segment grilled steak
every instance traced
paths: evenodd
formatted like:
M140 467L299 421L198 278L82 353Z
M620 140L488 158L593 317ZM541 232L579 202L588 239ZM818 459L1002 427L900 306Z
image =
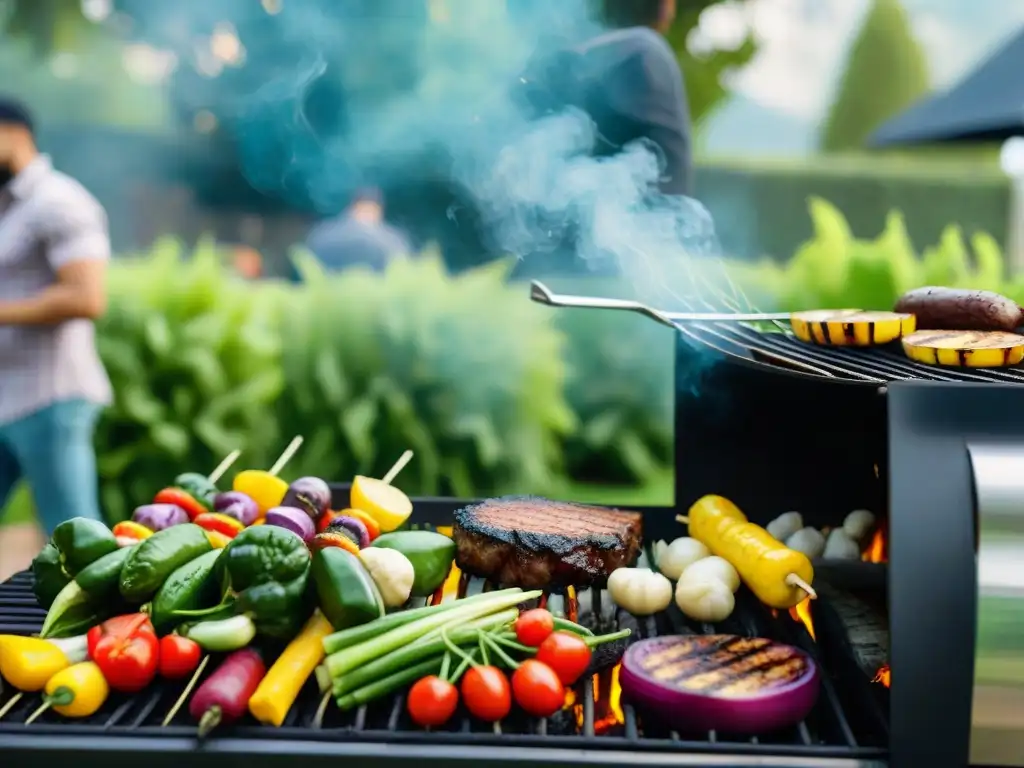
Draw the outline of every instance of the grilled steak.
M457 545L456 564L465 572L488 579L504 586L517 586L526 589L548 589L576 586L603 585L610 573L617 568L631 564L638 552L641 540L642 524L640 514L533 497L505 497L488 500L456 511L453 537Z

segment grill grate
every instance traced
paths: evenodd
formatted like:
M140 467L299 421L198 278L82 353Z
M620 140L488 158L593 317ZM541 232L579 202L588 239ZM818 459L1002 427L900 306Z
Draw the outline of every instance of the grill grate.
M816 657L825 672L818 704L808 719L792 729L759 737L717 733L680 734L648 721L628 703L613 701L618 669L610 668L584 680L574 691L575 703L546 721L518 714L496 725L485 725L460 714L447 728L428 733L411 724L404 708L404 693L345 714L331 705L317 728L316 714L320 697L312 680L307 685L279 730L248 720L218 733L215 739L250 739L254 752L269 740L427 744L442 748L458 745L645 751L705 754L720 752L754 758L777 757L853 760L873 764L886 758L888 750L888 717L878 704L865 709L865 701L873 699L868 682L838 641L830 644L823 635L816 645L804 627L787 616L776 616L743 590L738 596L736 612L718 626L693 624L674 607L656 617L638 618L616 608L601 590L583 590L578 599L578 621L602 632L628 626L638 639L657 635L720 632L768 637L799 646ZM194 737L195 729L184 710L167 728L159 724L185 685L161 682L139 696L113 696L101 711L87 720L69 721L48 712L26 728L23 721L40 704L39 695L26 696L0 723L0 745L17 748L18 736L135 736L149 739ZM0 587L0 633L30 634L38 630L44 614L35 604L29 574L22 573ZM571 600L551 594L547 607L573 615ZM479 579L461 578L460 593L470 595L487 587ZM0 695L0 706L13 694L9 690ZM858 711L848 718L848 707Z
M693 312L682 313L662 311L634 301L554 294L541 283L535 282L531 285L531 299L555 307L623 310L639 313L676 330L692 341L747 364L777 369L781 367L806 376L873 385L883 385L893 381L922 380L949 382L983 382L1024 383L1024 366L987 369L950 368L921 364L906 358L898 344L867 348L854 348L823 346L802 342L794 336L787 322L775 320L767 331L735 320L706 321Z

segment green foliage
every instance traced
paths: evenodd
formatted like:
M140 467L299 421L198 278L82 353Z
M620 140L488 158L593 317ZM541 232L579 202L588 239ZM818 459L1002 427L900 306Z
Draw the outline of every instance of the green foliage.
M99 351L115 388L115 402L100 422L97 439L102 506L111 520L122 519L182 471L210 472L226 454L237 448L244 450L246 466L265 466L280 446L275 420L267 415L283 388L279 338L262 291L227 277L219 254L209 243L201 243L188 260L174 241L162 241L145 257L117 261L110 270L110 308L98 328Z
M570 477L604 482L645 484L652 481L672 461L674 436L674 370L675 340L673 332L642 317L603 311L566 311L558 313L558 325L568 336L567 359L570 375L566 395L579 416L580 428L567 436L564 445L565 460Z
M1010 184L995 162L981 162L975 158L948 159L930 153L923 158L862 156L830 156L798 161L742 160L704 162L697 167L695 185L715 220L725 254L735 258L754 259L766 256L785 261L813 234L806 203L811 195L827 199L843 212L855 237L873 237L891 209L904 211L909 236L919 252L937 241L948 224L958 224L968 238L981 231L1004 238L1009 207Z
M383 276L355 269L339 275L325 275L312 257L296 255L306 284L282 289L285 309L282 314L283 364L287 385L277 408L279 422L306 436L307 441L292 470L340 480L358 473L382 475L404 449L412 448L417 459L403 474L403 487L409 492L466 496L519 488L544 491L560 476L559 438L573 427L576 420L563 395L566 372L562 357L563 337L552 327L553 314L531 303L521 287L505 285L509 264L496 263L451 277L437 254L393 262Z
M823 130L821 144L826 151L840 151L861 147L870 134L886 120L909 106L929 91L929 78L925 56L911 29L909 19L899 0L874 0L850 51L845 70Z
M854 307L868 309L890 309L901 294L914 288L930 285L994 290L1019 301L1024 300L1024 280L1007 280L1002 250L992 236L979 232L967 239L956 225L947 226L936 244L917 252L908 237L903 215L897 211L890 212L882 232L877 237L867 239L854 237L843 214L831 204L819 198L810 201L810 212L814 228L814 236L801 246L791 260L784 264L765 261L755 265L735 265L729 269L732 277L746 288L759 294L765 303L786 311L828 307Z

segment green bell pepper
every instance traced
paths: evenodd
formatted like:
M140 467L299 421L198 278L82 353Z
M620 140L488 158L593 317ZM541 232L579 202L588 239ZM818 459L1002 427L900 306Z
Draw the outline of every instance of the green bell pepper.
M336 632L370 622L385 615L384 601L372 577L357 555L337 547L330 547L318 551L313 555L311 571L320 610Z
M55 529L50 541L33 561L34 591L40 606L49 609L56 597L78 573L94 562L118 549L118 544L111 530L102 522L85 518L73 518L59 524Z
M456 544L450 537L431 531L399 531L381 535L374 540L371 546L393 549L405 555L413 565L415 576L411 596L428 597L445 582L455 558Z
M308 548L301 538L289 531L275 526L264 525L246 528L235 537L224 550L218 562L223 569L225 580L225 593L222 602L232 602L236 613L246 615L254 622L260 635L272 638L292 640L312 611L313 606L307 586L311 560Z

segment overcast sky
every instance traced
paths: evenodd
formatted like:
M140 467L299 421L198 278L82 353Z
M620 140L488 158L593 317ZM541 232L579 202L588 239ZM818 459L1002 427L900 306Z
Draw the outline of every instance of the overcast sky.
M702 19L701 34L727 45L751 25L761 43L756 59L737 76L733 88L755 102L803 120L819 120L830 102L833 87L850 43L869 4L869 0L750 0L745 8L727 3L711 8ZM934 86L943 87L952 83L1024 25L1024 0L904 0L916 33L927 54Z

